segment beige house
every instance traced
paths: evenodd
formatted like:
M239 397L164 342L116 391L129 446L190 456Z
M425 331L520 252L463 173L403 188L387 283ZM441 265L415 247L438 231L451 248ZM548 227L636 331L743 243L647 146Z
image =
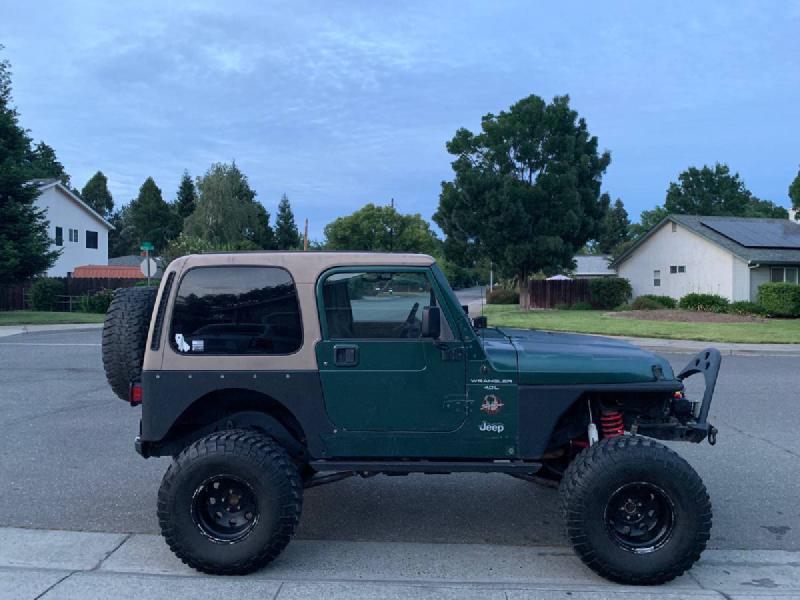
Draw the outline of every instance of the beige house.
M689 215L669 215L609 265L617 270L619 276L630 280L634 297L646 294L656 294L670 296L676 299L693 292L718 294L732 301L757 300L759 286L769 281L799 283L800 263L800 225L794 220L729 217L713 217Z

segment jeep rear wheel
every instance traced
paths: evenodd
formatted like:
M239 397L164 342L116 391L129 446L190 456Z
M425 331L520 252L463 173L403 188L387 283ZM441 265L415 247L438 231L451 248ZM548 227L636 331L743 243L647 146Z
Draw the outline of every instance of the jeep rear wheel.
M226 575L245 574L259 569L277 557L289 542L297 526L302 506L302 482L294 464L286 452L271 438L252 431L232 430L212 434L195 442L178 456L164 476L158 496L158 520L167 544L184 563L202 572Z
M102 359L108 383L117 396L124 401L129 401L129 384L141 374L143 360L150 321L158 289L152 287L117 288L105 318L102 337Z
M602 440L583 451L566 470L560 489L568 538L580 559L595 572L615 582L638 585L662 584L682 574L698 560L709 538L712 519L710 500L701 479L688 463L673 451L654 441L643 437L622 436Z

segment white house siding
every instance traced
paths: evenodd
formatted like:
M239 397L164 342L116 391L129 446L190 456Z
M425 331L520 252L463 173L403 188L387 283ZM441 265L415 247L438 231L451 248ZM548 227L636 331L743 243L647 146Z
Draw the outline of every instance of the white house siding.
M745 261L736 256L732 256L733 279L732 280L732 295L728 298L733 301L738 301L751 300L750 279L750 269Z
M71 199L65 192L55 186L44 189L35 202L36 206L46 210L46 217L49 222L48 229L53 248L62 250L61 254L54 265L47 272L47 276L62 277L73 271L76 266L93 264L105 266L108 262L108 227ZM86 230L98 233L98 249L91 249L86 247ZM56 227L61 227L63 232L63 246L55 246ZM70 242L69 229L78 229L78 242Z
M747 287L742 278L745 274L740 268L746 264L734 265L734 261L741 262L729 253L679 224L672 231L672 222L667 222L646 240L625 260L618 267L618 275L631 281L634 297L646 294L666 295L677 299L689 293L696 292L718 294L730 299L736 295L738 299L747 299ZM671 265L687 267L685 273L670 274ZM661 283L659 287L654 286L654 270L659 270Z

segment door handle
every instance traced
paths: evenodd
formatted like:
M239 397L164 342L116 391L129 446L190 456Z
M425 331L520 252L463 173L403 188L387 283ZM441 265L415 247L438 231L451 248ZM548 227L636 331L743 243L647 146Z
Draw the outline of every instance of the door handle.
M336 366L347 367L356 366L358 363L358 346L351 344L338 344L333 347L334 363Z

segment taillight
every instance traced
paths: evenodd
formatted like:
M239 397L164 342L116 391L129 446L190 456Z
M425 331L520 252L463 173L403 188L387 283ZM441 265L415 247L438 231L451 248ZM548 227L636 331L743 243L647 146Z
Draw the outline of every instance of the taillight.
M140 382L132 382L130 388L129 397L129 401L132 406L136 406L142 403L143 396L143 392L142 387Z

